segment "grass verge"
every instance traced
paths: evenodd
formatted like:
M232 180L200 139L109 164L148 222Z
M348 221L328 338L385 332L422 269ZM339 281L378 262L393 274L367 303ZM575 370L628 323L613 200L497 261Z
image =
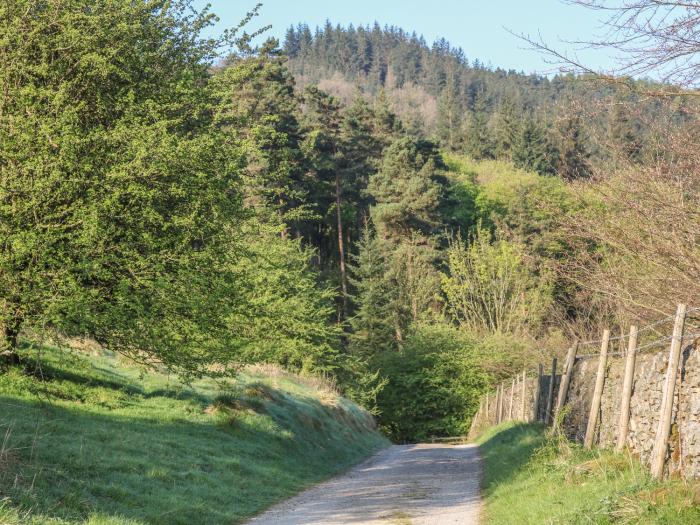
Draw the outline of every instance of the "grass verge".
M0 525L54 525L236 524L277 501L349 467L388 443L376 430L371 416L317 381L307 380L272 369L249 370L225 384L203 381L189 387L157 373L143 376L140 370L107 353L93 355L61 349L25 348L22 353L29 364L0 374ZM36 361L41 351L41 367Z
M560 439L546 437L541 425L506 424L488 430L478 441L484 462L483 492L485 503L485 525L538 524L667 524L679 525L700 523L700 485L673 480L660 483L652 481L636 459L627 454L617 454L604 450L588 450Z

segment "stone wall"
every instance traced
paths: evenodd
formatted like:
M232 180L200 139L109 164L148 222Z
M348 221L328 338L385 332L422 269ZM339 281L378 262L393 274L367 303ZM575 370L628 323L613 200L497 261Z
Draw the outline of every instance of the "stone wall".
M668 474L700 479L700 352L693 344L685 346L676 385L672 427L667 464ZM659 413L668 359L668 348L660 348L656 351L639 354L636 360L627 444L628 450L644 464L649 466L659 418ZM577 358L573 371L565 407L564 430L570 439L581 442L585 434L598 364L598 358ZM599 446L610 448L616 444L620 411L621 392L625 363L624 357L610 357L608 363L596 439ZM529 408L529 420L533 420L535 391L538 386L540 393L538 419L542 419L544 414L550 376L542 376L541 384L536 386L537 378L526 379L526 402ZM488 415L485 411L473 422L472 435L496 423L495 405L492 394ZM509 383L503 395L506 402L506 417L511 387ZM521 399L520 386L516 384L515 401ZM555 380L555 403L558 390L559 376Z

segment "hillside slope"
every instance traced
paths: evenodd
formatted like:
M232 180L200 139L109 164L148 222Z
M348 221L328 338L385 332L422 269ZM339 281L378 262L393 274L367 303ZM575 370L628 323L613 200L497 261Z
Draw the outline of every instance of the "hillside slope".
M376 430L371 416L318 381L292 376L271 368L244 371L237 380L224 385L205 381L189 387L162 375L142 376L139 369L104 351L90 355L76 351L41 348L41 364L36 360L39 350L24 348L29 374L17 368L0 375L0 431L4 437L0 459L0 523L117 525L217 523L233 524L300 490L355 463L387 443Z

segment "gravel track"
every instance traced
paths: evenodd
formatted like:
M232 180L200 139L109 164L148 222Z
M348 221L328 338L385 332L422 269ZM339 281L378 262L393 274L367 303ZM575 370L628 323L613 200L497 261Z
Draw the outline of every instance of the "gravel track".
M252 525L477 525L480 507L479 488L481 471L478 449L475 445L413 445L389 447L345 474L310 489L274 507L247 523Z

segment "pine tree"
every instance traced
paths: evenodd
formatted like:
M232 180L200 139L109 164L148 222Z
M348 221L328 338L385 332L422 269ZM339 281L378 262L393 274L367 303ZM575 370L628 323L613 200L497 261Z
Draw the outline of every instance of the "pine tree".
M438 107L437 130L438 137L441 143L450 150L455 151L460 147L462 140L461 131L463 119L463 109L460 100L460 84L459 79L453 67L449 67L443 88L438 99Z
M342 118L338 101L326 93L314 87L308 87L304 95L306 110L305 116L306 134L304 148L310 163L311 174L316 186L314 200L321 211L327 211L321 218L331 230L335 229L336 236L337 258L342 305L340 319L347 319L348 301L347 254L344 209L346 208L345 189L349 182L345 177L348 173L343 168L345 153L341 135ZM328 214L333 211L333 218Z
M371 218L377 232L378 242L386 261L386 277L395 289L392 307L392 316L396 341L401 344L411 323L416 321L429 310L439 287L439 280L436 268L438 258L436 234L442 221L440 211L444 192L443 163L435 145L428 142L402 138L393 143L386 151L381 169L370 180L368 191L376 203L371 209Z
M366 224L358 245L358 254L352 258L350 269L351 276L350 281L354 289L353 297L354 315L351 320L352 334L350 338L352 353L370 361L378 353L395 350L396 344L393 331L397 321L393 319L392 305L395 301L396 290L387 278L387 262L382 252L380 244L370 226Z

